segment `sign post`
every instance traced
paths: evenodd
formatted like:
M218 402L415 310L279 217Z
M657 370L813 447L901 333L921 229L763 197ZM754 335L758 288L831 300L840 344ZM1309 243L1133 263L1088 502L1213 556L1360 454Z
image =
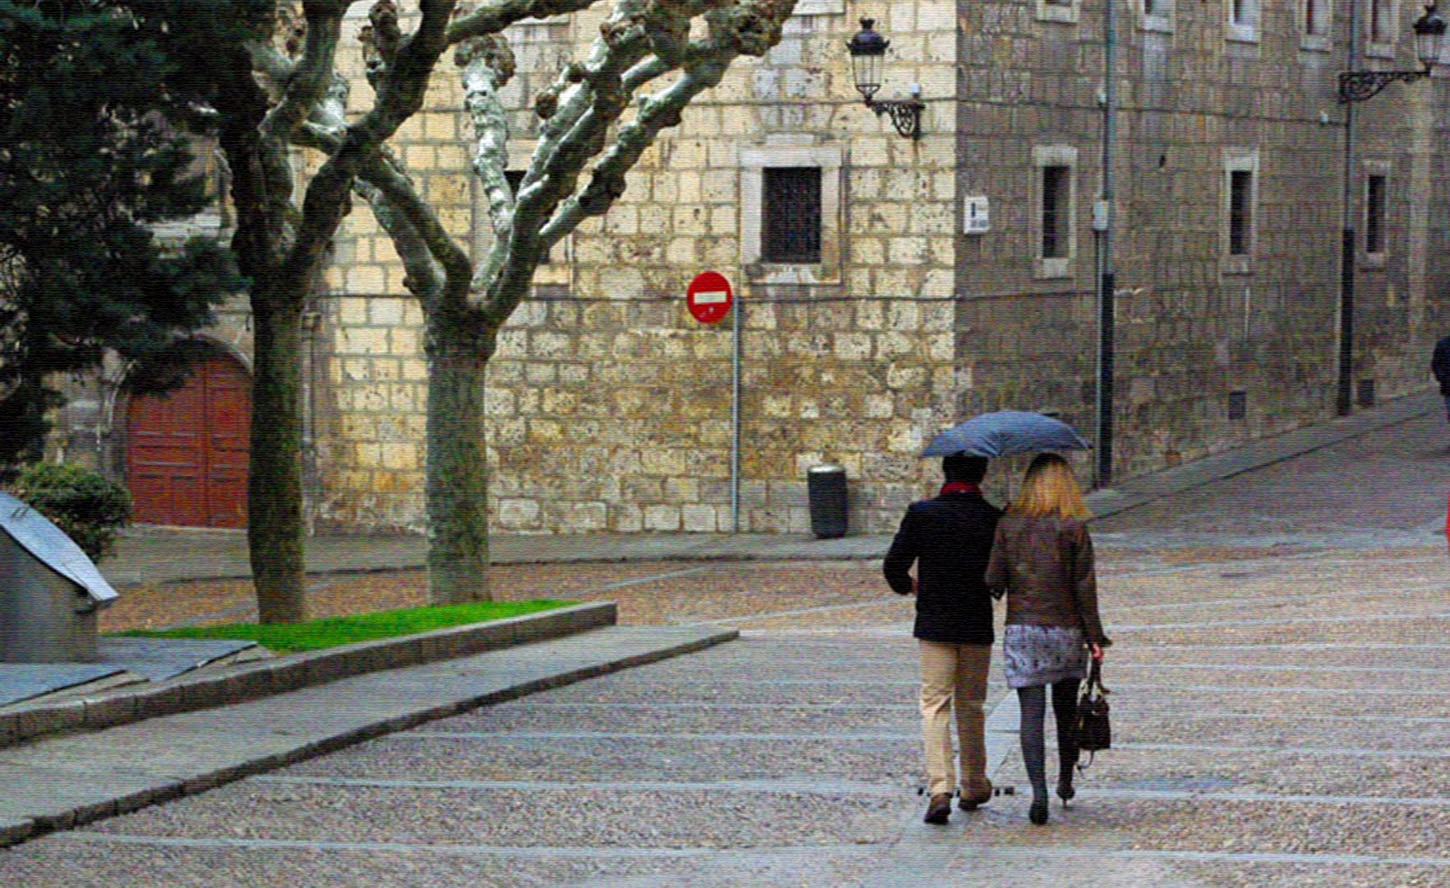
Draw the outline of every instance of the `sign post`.
M722 320L728 312L732 314L732 392L731 499L732 532L739 533L741 406L741 310L737 307L731 312L734 301L732 289L728 280L718 272L707 271L694 278L687 288L686 300L689 311L696 320L705 324L715 324Z

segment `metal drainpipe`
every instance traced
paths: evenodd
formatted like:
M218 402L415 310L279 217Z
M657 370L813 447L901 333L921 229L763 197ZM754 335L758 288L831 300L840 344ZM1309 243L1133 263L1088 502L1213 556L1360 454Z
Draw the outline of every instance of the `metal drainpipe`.
M1097 305L1098 309L1096 486L1102 488L1111 484L1113 467L1114 345L1115 327L1115 275L1113 261L1114 193L1113 147L1116 129L1116 0L1105 0L1104 35L1104 96L1102 154L1102 185L1100 209L1094 215L1094 228L1097 235Z
M1354 126L1355 102L1345 102L1345 116L1340 281L1338 330L1336 410L1339 416L1348 416L1352 411L1352 391L1355 284L1354 258L1355 254L1354 181L1355 147ZM1359 64L1359 0L1350 0L1348 20L1349 36L1345 71L1357 71Z

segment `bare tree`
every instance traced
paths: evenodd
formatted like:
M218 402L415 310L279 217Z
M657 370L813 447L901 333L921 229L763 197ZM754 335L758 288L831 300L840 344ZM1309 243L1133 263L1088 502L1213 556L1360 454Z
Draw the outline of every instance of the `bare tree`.
M531 289L536 269L552 247L589 217L604 215L625 191L627 174L664 129L677 125L693 98L717 84L738 56L760 56L777 43L796 0L617 0L584 58L568 65L532 102L541 124L538 145L515 192L507 179L509 125L498 94L515 72L505 30L517 21L574 13L600 4L600 0L496 0L464 5L446 32L462 79L466 108L473 124L472 168L486 194L493 244L477 264L447 232L396 156L383 149L358 155L356 188L394 241L406 270L406 285L420 301L425 318L429 382L426 459L430 597L437 604L488 598L487 484L483 401L486 365L495 352L498 332ZM296 134L299 142L339 156L359 129L345 123L346 86L339 79ZM397 68L401 42L395 18L375 15L366 35L369 77L379 89Z
M417 26L404 35L393 0L376 0L371 11L374 33L379 36L373 81L376 97L372 108L350 122L338 121L326 143L314 142L326 158L296 199L292 147L332 91L342 21L351 0L303 0L299 18L291 0L230 0L197 5L174 18L174 27L188 31L194 78L205 79L219 120L219 139L229 165L237 225L232 245L242 272L248 277L255 341L249 489L248 494L250 555L262 623L304 620L301 475L301 318L311 286L350 201L358 170L373 168L387 139L423 105L427 84L440 56L457 39L450 29L457 0L417 0ZM501 2L498 12L526 4ZM169 0L137 0L163 7Z

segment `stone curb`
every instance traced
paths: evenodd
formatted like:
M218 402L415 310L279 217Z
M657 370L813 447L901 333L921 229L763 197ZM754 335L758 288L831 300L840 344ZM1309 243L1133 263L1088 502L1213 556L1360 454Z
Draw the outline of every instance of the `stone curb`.
M615 625L618 613L613 601L577 605L485 623L451 627L415 635L365 642L223 667L206 675L188 675L161 682L125 687L72 700L28 706L22 703L0 710L0 749L64 732L95 731L143 720L274 695L357 675L444 660Z
M706 631L688 639L546 675L447 703L427 706L404 714L369 722L326 737L309 739L290 749L262 755L208 771L176 777L157 777L155 784L117 797L73 806L63 806L25 820L0 820L0 849L51 833L125 814L330 753L384 735L413 728L421 724L607 674L703 650L739 638L738 629Z
M1193 490L1249 472L1258 470L1422 417L1440 408L1440 397L1422 393L1409 395L1386 402L1371 410L1331 420L1247 443L1240 447L1207 456L1181 466L1124 481L1122 485L1094 491L1084 498L1096 517L1100 519L1138 508L1168 496Z

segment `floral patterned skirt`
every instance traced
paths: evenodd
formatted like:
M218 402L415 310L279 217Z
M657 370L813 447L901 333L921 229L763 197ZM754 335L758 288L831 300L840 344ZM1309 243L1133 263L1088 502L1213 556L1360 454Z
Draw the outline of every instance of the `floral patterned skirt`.
M1018 688L1051 684L1061 681L1073 679L1081 680L1086 674L1088 655L1082 631L1076 628L1069 629L1053 626L1010 624L1005 627L1003 649L1006 680L1009 687Z

